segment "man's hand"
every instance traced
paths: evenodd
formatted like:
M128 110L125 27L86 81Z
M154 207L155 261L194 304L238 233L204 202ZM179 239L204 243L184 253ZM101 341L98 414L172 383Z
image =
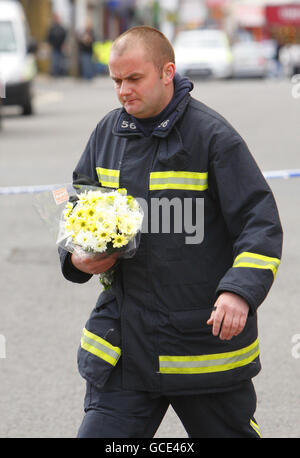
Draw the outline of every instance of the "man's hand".
M86 273L95 275L100 274L106 271L115 264L120 253L115 253L105 257L89 256L84 256L79 253L73 252L71 256L71 261L74 266L81 271Z
M214 336L219 336L221 340L229 340L234 336L236 336L241 333L245 326L249 310L249 305L242 297L234 293L228 292L223 292L218 298L215 304L216 309L212 313L207 323L209 325L213 325L212 332Z

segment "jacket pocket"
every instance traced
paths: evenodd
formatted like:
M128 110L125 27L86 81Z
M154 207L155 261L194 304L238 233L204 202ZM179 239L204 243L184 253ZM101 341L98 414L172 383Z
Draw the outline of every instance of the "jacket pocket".
M222 341L217 337L212 335L212 327L206 324L213 308L206 309L172 312L168 316L173 329L168 329L168 338L172 330L175 331L172 336L172 341L170 338L161 343L162 352L159 356L159 373L164 374L178 375L215 374L220 373L220 377L225 373L245 366L250 368L248 374L253 371L257 373L258 367L259 346L257 335L254 329L245 332L244 337L242 334L229 341ZM232 384L233 375L226 379Z
M208 309L195 309L180 311L174 311L169 313L170 323L179 331L183 333L191 333L199 331L206 331L211 332L211 326L208 326L206 322L209 318L214 308L210 308Z
M78 369L81 376L100 389L105 385L112 371L116 365L121 355L121 344L120 317L118 304L113 294L108 290L101 294L96 307L93 311L82 332L81 341L77 357Z

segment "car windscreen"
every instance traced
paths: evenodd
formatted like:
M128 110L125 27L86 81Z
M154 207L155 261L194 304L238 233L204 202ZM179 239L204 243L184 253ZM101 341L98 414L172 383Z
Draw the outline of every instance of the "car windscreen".
M15 36L12 23L9 21L0 21L0 52L15 52L17 48L17 45Z
M200 48L198 47L207 48L217 48L223 46L224 46L224 39L221 38L223 37L217 36L195 36L193 37L185 36L183 37L179 37L175 44L177 46L191 48Z

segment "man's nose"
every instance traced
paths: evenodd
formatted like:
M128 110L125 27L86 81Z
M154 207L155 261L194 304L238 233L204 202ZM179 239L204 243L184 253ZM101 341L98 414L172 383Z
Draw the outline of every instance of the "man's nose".
M128 81L122 81L121 85L120 86L119 92L121 96L125 96L131 93L131 89L130 85Z

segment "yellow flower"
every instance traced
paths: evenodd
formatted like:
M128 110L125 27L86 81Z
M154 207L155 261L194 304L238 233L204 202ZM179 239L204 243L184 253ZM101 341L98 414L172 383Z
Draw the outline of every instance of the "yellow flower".
M73 209L73 206L71 202L68 202L66 205L66 207L64 213L64 217L67 218L69 217Z
M115 200L115 196L113 195L112 195L109 194L105 196L105 203L107 203L109 205L113 205Z
M86 229L87 227L87 222L84 220L82 220L78 222L79 227L82 229Z
M115 222L113 221L105 221L102 225L103 229L104 229L110 233L114 232L115 230Z
M68 217L65 217L65 227L67 231L71 231L73 228L73 226L75 222L75 217L72 215Z
M125 196L127 195L127 191L126 188L121 188L117 189L117 192L122 195Z
M96 251L99 252L104 252L106 250L107 246L105 240L104 242L100 241L96 244Z
M67 232L71 232L72 230L72 225L67 222L66 222L64 226Z
M76 220L75 216L73 215L71 215L67 220L68 223L72 226L75 224Z
M128 222L125 226L124 231L123 231L125 234L129 236L134 235L135 231L134 227L132 223Z
M86 210L86 215L91 218L95 215L95 211L96 211L94 206L90 207Z
M137 201L132 197L134 196L128 195L127 198L127 205L129 209L134 211L138 211L139 207L139 205Z
M80 201L84 203L85 202L88 200L86 191L78 195L77 196Z
M81 208L80 208L75 212L74 216L77 218L83 218L85 215L85 211Z
M103 223L105 220L105 214L103 212L97 211L94 216L96 222L97 221L99 223Z
M92 225L91 223L88 227L88 230L93 233L97 232L98 230L97 226L96 225L92 223Z
M107 242L111 240L111 236L110 236L109 232L104 229L100 230L99 231L97 234L97 238L98 238L100 242Z
M72 211L73 207L73 204L71 202L67 202L66 207L67 209L71 209Z
M128 242L127 238L124 235L120 234L113 234L113 247L118 248L119 248L127 244Z

